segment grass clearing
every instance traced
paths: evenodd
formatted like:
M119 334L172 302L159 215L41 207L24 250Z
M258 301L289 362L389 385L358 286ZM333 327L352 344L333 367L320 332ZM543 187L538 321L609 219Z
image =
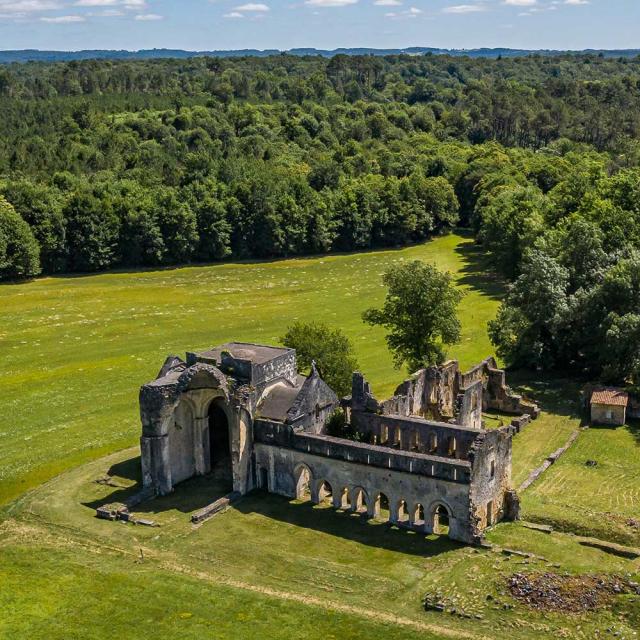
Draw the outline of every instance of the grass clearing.
M418 633L425 638L485 639L506 636L522 640L556 635L567 638L592 638L609 626L629 638L640 615L640 597L617 597L612 607L577 616L528 610L513 600L505 587L513 572L548 570L575 573L629 573L639 578L640 563L579 545L573 536L535 532L516 524L497 525L488 537L499 545L531 552L546 559L528 559L464 546L436 536L421 536L326 507L257 492L243 498L235 507L194 528L189 517L211 494L210 480L202 478L181 485L174 494L145 504L144 515L162 525L156 529L99 520L92 516L94 506L134 490L140 468L135 448L66 472L7 507L0 531L0 579L12 588L3 590L0 602L11 615L0 617L0 630L35 638L113 637L113 631L139 630L151 624L156 638L191 638L199 634L235 638L251 631L254 637L363 638L381 634L394 639ZM421 601L425 593L437 593L461 614L423 612ZM116 487L95 482L109 472Z
M380 275L395 260L422 259L454 273L467 294L460 306L463 333L462 342L451 351L467 367L493 352L486 331L486 322L495 315L501 283L484 273L481 255L469 237L451 234L421 245L398 250L253 263L234 263L163 270L40 279L31 283L0 286L0 403L9 419L0 429L0 505L70 467L133 444L139 436L137 397L139 386L155 376L166 355L201 349L230 339L276 343L291 321L318 319L343 329L353 339L361 367L381 397L390 395L406 373L394 369L381 331L361 322L361 311L382 301L385 292Z
M4 355L0 370L0 405L8 408L9 423L0 429L0 502L8 503L0 513L0 622L0 638L62 639L149 635L162 639L207 637L332 638L408 637L485 639L506 636L525 640L549 636L590 640L610 628L629 638L640 623L639 600L621 596L609 609L577 616L530 612L506 594L506 579L516 571L558 570L573 573L640 573L640 563L580 545L572 534L533 532L518 524L500 524L488 533L491 542L541 555L547 560L529 560L466 547L435 536L427 538L329 508L256 493L198 528L190 525L189 514L214 500L219 489L207 477L187 481L173 494L140 507L146 516L162 524L156 529L95 520L94 507L136 491L140 470L136 443L139 433L137 387L154 376L165 356L231 339L276 342L292 319L320 319L345 330L355 343L361 366L380 398L389 395L406 374L393 369L382 332L361 323L360 312L384 298L379 275L393 260L421 258L453 272L467 293L460 308L464 340L451 351L467 367L493 352L485 330L503 292L469 238L453 235L403 250L248 264L234 264L44 280L0 288L0 339ZM638 510L638 431L593 429L582 432L575 446L522 496L525 517L559 524L566 530L620 540L621 521ZM580 425L577 384L523 373L508 376L517 389L542 404L543 414L514 439L514 482L516 486ZM467 617L423 611L420 604L425 593L437 593ZM493 429L507 417L487 416ZM96 483L108 472L115 486ZM599 461L596 468L585 468L586 457Z

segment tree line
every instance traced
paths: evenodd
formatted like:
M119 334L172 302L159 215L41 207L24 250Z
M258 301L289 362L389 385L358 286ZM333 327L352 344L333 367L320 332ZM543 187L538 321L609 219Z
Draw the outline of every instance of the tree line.
M280 57L259 58L81 62L3 66L0 71L0 279L15 279L43 273L99 271L107 268L164 265L231 258L263 258L400 245L420 241L459 224L471 226L494 266L512 285L491 332L492 339L507 363L547 368L563 368L620 381L640 378L639 256L640 246L640 58L607 59L593 55L530 57L495 60L426 56Z

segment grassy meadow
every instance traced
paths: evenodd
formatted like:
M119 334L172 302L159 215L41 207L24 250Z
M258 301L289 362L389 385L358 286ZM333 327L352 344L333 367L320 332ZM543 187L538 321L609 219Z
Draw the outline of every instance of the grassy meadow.
M190 525L190 514L218 497L209 477L184 482L172 495L141 505L138 510L161 526L149 528L94 519L94 507L137 491L139 475L137 390L155 375L167 354L198 350L231 339L277 343L289 321L319 319L344 330L353 339L361 367L380 397L388 396L407 373L393 369L382 332L360 322L362 310L383 300L380 275L392 261L420 258L452 272L466 295L459 307L464 339L450 353L467 367L493 352L485 330L503 291L501 283L490 276L471 238L454 234L402 250L255 263L239 263L40 280L0 287L0 405L8 418L0 429L0 540L0 639L87 640L153 635L158 640L201 638L346 639L381 637L400 640L418 635L426 640L560 637L588 640L615 632L627 639L640 627L639 599L626 595L594 613L566 614L532 611L512 599L505 588L509 575L518 571L627 574L640 581L640 562L580 544L579 533L640 547L640 532L627 522L640 514L640 436L632 427L581 430L576 445L521 496L524 518L554 524L554 534L537 533L519 523L499 524L487 536L492 543L536 554L530 559L461 546L444 538L420 536L329 508L255 492L229 510L198 527ZM543 407L543 414L514 439L513 478L516 487L581 425L577 383L517 371L508 381ZM425 593L437 593L465 616L422 611L420 601ZM504 417L494 416L487 419L494 428ZM597 460L597 467L585 467L586 459Z
M451 234L425 244L400 250L253 263L235 263L164 270L39 279L30 283L0 286L0 403L6 418L0 429L0 505L68 468L135 443L139 434L138 387L155 376L167 354L184 355L185 350L200 350L228 340L276 343L292 320L320 320L343 329L354 341L360 365L380 397L390 395L406 373L394 369L380 329L369 327L360 321L363 309L381 302L385 292L380 275L395 260L423 259L454 273L467 294L459 307L464 329L462 342L450 352L467 366L492 353L485 324L495 313L501 284L482 274L480 255L469 238Z
M640 620L640 599L625 595L597 611L571 615L528 610L509 595L506 585L511 573L526 571L629 574L640 579L640 560L632 561L583 545L572 535L531 531L520 524L501 524L488 534L490 542L536 554L536 559L502 555L499 551L467 547L437 536L422 536L328 507L256 492L240 500L235 507L196 527L190 523L190 514L216 496L209 478L196 478L181 485L172 495L141 505L139 513L161 525L155 529L99 520L92 516L95 505L120 499L135 490L139 477L139 454L134 447L68 471L5 508L5 519L0 525L0 582L8 587L0 590L0 637L47 639L137 637L152 629L154 638L373 638L403 639L418 634L426 639L453 638L487 640L507 636L516 640L530 640L550 636L590 640L610 629L629 639ZM425 593L437 594L463 615L422 611L421 601ZM109 485L98 482L109 474Z

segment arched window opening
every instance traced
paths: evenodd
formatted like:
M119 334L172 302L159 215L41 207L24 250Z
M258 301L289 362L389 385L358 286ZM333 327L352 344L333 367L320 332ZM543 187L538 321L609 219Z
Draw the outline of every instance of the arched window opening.
M357 487L352 490L352 498L351 507L355 512L360 513L366 513L368 509L367 498L365 491L361 487Z
M419 526L423 526L425 519L424 508L422 504L418 503L414 509L414 525Z
M448 442L448 456L450 457L454 457L454 459L457 455L457 442L455 436L450 436Z
M326 481L322 481L319 486L318 497L320 503L327 502L331 502L333 493L332 488L330 483Z
M379 493L376 498L374 508L374 513L375 517L383 521L388 521L390 516L390 509L389 500L387 496L383 493Z
M340 493L341 498L340 502L342 510L343 509L349 509L351 505L351 502L348 489L349 488L345 487L341 490L341 495Z
M297 470L296 475L296 498L299 500L309 500L311 495L310 490L310 484L312 480L311 470L305 465L300 465Z
M229 422L221 400L215 400L209 405L208 416L209 440L210 470L215 478L227 481L232 481L232 467L230 445Z
M444 505L439 505L434 509L433 520L433 532L438 535L449 535L449 513L447 509Z
M399 504L398 511L398 522L403 522L408 523L409 519L409 513L406 501L402 499Z

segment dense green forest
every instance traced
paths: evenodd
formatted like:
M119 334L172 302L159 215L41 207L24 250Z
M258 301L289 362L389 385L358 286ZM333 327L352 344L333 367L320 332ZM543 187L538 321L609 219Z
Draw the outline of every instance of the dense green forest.
M494 265L513 285L490 332L498 350L509 362L546 368L567 367L617 380L640 380L640 58L606 58L598 55L534 56L490 60L443 56L337 56L330 58L281 55L259 58L33 63L0 67L0 279L12 279L44 273L74 272L238 258L262 258L399 245L422 240L460 224L472 227Z

